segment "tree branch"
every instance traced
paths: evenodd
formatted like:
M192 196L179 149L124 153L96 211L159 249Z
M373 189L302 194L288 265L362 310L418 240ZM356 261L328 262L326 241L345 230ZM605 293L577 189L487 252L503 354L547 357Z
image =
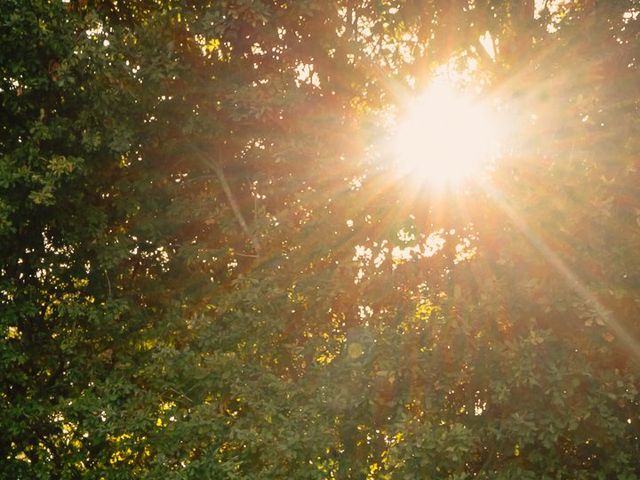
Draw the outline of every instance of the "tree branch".
M212 167L221 185L227 199L236 219L244 232L249 239L256 253L260 253L261 247L259 241L256 236L252 234L246 221L232 192L221 165L216 160L205 158L203 154L199 152L199 154L206 163L208 165Z

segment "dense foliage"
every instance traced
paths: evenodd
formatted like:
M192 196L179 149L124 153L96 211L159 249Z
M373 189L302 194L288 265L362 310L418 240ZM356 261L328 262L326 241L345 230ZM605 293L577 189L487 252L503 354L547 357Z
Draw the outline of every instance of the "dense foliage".
M89 1L3 0L0 11L0 477L20 479L433 478L640 478L640 137L638 55L640 3L635 0L516 1L328 0L183 0ZM505 146L489 185L435 193L397 172L383 144L387 113L427 86L442 64L460 73L460 81L476 85L510 118Z

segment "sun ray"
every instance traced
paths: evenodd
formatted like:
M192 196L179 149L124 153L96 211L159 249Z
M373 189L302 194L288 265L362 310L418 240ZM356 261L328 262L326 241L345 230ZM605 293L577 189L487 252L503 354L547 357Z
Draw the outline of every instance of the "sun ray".
M603 305L596 296L589 288L561 259L528 225L522 217L509 204L497 190L488 185L483 185L484 190L488 195L527 240L560 275L566 283L583 302L593 310L596 314L613 332L621 342L636 359L640 358L640 344L625 328L610 309Z

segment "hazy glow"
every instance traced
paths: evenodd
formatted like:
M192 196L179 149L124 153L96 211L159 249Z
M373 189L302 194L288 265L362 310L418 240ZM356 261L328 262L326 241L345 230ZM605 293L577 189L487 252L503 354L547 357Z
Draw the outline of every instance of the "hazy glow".
M394 155L402 171L416 179L435 185L447 185L456 184L480 173L494 157L497 149L499 128L489 109L473 101L473 99L460 93L444 82L437 82L413 102L406 115L397 125L397 133L394 140Z

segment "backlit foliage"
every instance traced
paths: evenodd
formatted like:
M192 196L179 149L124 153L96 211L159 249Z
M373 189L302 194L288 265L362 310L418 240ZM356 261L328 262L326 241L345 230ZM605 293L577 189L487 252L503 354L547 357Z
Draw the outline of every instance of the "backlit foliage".
M640 140L637 1L351 0L176 0L88 1L2 0L0 12L0 477L20 479L204 479L639 478L640 454L640 275ZM501 113L499 157L482 182L472 176L454 188L433 188L400 170L388 144L393 125L437 78L444 78ZM452 141L473 142L472 134ZM455 151L474 152L473 144Z

